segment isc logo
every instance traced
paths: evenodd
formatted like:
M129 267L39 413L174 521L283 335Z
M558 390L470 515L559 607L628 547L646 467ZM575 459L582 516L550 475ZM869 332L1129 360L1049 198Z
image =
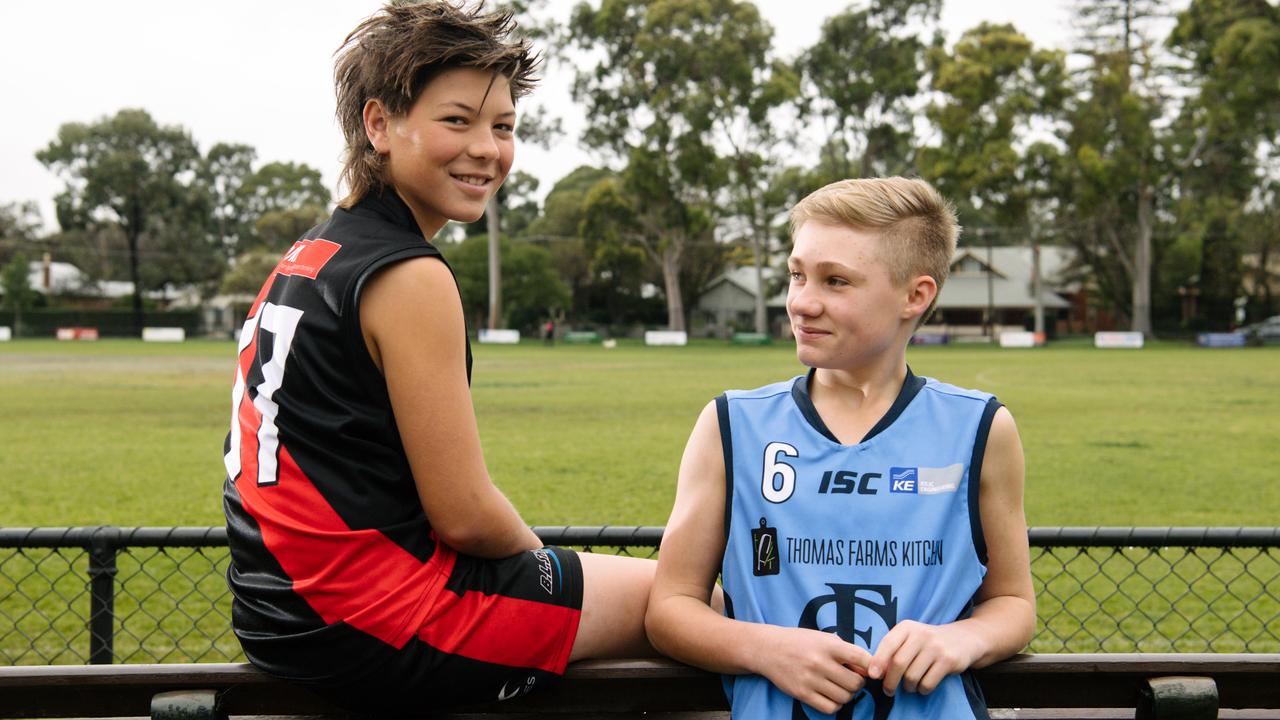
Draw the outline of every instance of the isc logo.
M901 493L918 494L918 468L914 467L906 468L890 467L890 489L892 493Z

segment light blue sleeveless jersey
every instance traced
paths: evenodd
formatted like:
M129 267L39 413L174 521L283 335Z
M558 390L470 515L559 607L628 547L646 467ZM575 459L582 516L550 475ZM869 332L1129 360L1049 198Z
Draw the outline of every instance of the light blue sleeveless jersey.
M809 377L804 376L751 391L729 391L716 400L726 464L726 549L721 570L728 614L739 620L830 631L873 652L888 630L903 619L938 625L969 616L973 597L986 573L986 557L977 505L980 468L990 424L999 403L989 394L959 388L908 373L902 391L886 416L857 445L840 445L819 417L808 395ZM894 697L885 697L874 680L834 717L861 720L988 718L985 703L970 673L950 676L929 696L898 690ZM734 720L829 718L789 697L759 675L724 677Z

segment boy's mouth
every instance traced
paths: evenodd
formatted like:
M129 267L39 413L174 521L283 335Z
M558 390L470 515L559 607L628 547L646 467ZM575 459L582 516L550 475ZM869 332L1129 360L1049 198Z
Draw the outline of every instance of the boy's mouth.
M466 184L478 187L483 187L490 183L492 178L486 176L472 175L466 175L450 174L453 178Z

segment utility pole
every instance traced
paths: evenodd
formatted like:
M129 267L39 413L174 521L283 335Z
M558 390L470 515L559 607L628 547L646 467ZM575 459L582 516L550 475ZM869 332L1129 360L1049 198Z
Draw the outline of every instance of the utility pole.
M1032 291L1034 306L1034 331L1038 337L1042 337L1045 331L1044 322L1044 309L1042 297L1042 284L1040 266L1040 246L1033 242L1031 246L1032 270Z
M994 286L993 267L993 253L991 235L986 228L979 228L978 235L986 238L986 268L988 299L985 334L989 340L994 340L995 336L994 328L995 324Z
M500 259L500 236L499 232L500 216L498 195L495 193L486 207L486 221L488 232L489 308L487 327L491 330L499 328L501 320L501 282Z

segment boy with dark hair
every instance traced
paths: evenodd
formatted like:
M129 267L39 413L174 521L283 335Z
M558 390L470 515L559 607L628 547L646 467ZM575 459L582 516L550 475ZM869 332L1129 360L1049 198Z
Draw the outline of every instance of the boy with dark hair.
M350 190L330 219L309 231L284 255L253 304L241 336L225 462L224 500L231 557L228 579L233 595L233 626L250 661L272 674L299 681L360 713L418 713L457 703L510 699L551 683L573 658L649 654L642 619L655 563L544 546L489 478L482 454L469 389L471 358L456 281L431 239L448 220L477 221L512 167L517 99L531 88L536 61L527 44L510 40L511 15L435 1L389 5L349 34L335 64L338 116L348 144L343 178Z
M904 354L911 335L934 307L959 231L952 208L924 181L889 178L840 181L816 191L793 208L787 307L805 375L751 391L729 391L707 405L695 425L682 461L675 503L664 537L646 622L653 646L674 657L724 674L734 718L987 718L982 694L968 671L1015 653L1030 639L1035 623L1026 529L1022 511L1023 458L1013 418L992 396L912 374ZM718 572L723 583L725 616L707 605Z

